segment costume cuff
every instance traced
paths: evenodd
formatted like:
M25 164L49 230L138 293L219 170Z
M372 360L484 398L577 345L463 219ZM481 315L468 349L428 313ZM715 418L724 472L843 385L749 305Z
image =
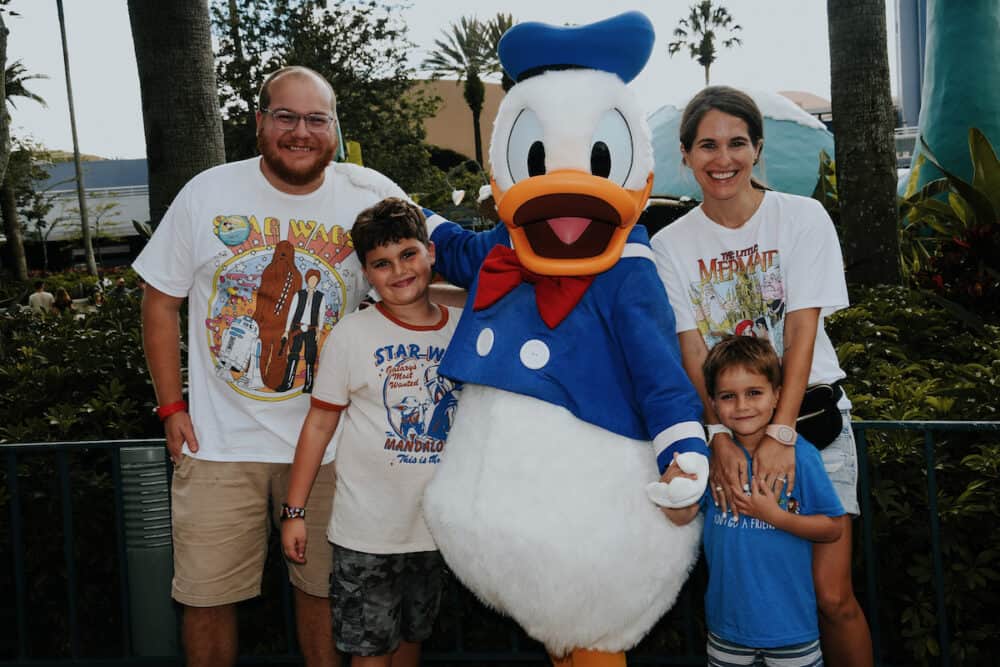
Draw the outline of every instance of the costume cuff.
M681 422L665 429L655 436L653 444L657 455L657 463L661 475L671 463L674 453L693 452L708 456L709 451L705 441L704 430L700 422L695 421Z
M424 208L423 212L426 218L426 226L428 238L430 238L436 229L441 225L450 221L429 209Z

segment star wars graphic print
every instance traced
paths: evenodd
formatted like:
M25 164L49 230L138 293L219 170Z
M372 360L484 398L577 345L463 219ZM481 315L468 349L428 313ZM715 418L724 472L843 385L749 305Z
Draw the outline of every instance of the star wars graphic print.
M785 313L785 294L778 250L760 250L756 244L745 249L723 252L717 257L698 259L700 279L690 285L691 300L698 329L711 349L727 333L758 337L769 341L777 351L783 350L783 329Z
M438 368L445 351L443 347L402 343L378 348L374 354L374 361L382 381L382 397L386 412L387 426L384 450L393 452L397 463L411 464L438 463L456 411L458 386L452 380L438 375Z
M281 220L266 216L261 224L253 215L220 215L213 220L214 232L224 248L217 257L217 268L205 322L208 346L214 363L216 375L244 396L265 400L280 400L311 391L320 349L330 330L343 317L347 294L347 283L361 267L343 263L354 252L348 233L339 226L328 228L313 220L289 220L283 237Z

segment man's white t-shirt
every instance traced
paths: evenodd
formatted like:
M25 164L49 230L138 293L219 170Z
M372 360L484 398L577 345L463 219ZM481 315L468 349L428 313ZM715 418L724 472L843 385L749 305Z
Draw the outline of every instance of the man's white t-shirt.
M293 459L296 440L308 408L306 345L299 345L295 359L290 356L297 335L314 335L320 349L336 323L355 309L369 289L348 234L359 212L388 196L406 197L399 187L375 171L349 164L330 164L321 187L306 195L291 195L275 189L260 171L260 157L208 169L191 180L179 193L133 267L154 288L169 295L188 299L188 377L190 413L201 449L193 455L185 445L184 453L205 460L288 463ZM315 330L285 332L296 301L323 298ZM313 269L321 275L314 295L308 295L306 274ZM332 451L325 454L324 463L332 460Z
M46 291L39 292L35 291L29 296L28 303L33 312L40 313L47 313L51 311L54 303L54 297L51 293Z
M462 311L440 306L441 318L434 326L416 327L397 320L380 304L345 317L331 343L323 350L323 361L313 396L313 406L344 410L331 448L336 450L337 484L328 533L329 540L337 545L365 553L386 554L435 550L436 546L423 518L422 495L444 451L446 438L457 407L459 387L437 372Z
M845 377L823 323L825 317L849 305L842 256L836 230L822 206L813 199L766 190L762 203L752 217L738 229L729 229L707 218L700 206L658 232L651 240L657 267L675 314L677 331L699 330L710 349L726 334L752 335L769 340L780 357L783 353L784 320L788 312L817 306L821 311L809 383L829 383Z

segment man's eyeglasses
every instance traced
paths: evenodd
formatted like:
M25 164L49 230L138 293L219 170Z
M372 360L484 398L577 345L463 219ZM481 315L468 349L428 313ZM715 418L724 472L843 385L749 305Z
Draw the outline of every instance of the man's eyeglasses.
M260 111L271 116L277 129L284 131L289 131L293 130L298 126L300 119L304 121L306 129L311 132L319 133L327 130L335 119L335 116L316 113L303 115L290 111L282 109L275 110L263 109Z

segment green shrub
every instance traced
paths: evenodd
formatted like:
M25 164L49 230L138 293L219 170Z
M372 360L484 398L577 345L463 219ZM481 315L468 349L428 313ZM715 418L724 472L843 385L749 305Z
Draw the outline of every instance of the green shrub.
M110 299L104 306L91 313L72 312L42 317L16 311L0 315L0 442L112 439L162 436L162 431L152 411L155 401L143 354L138 298Z
M852 290L852 307L831 317L827 327L848 377L844 387L852 401L854 418L874 420L957 420L996 421L1000 386L1000 327L981 323L933 294L894 287ZM1000 608L1000 535L997 516L1000 512L1000 433L959 433L935 432L934 461L944 567L945 594L953 664L992 664L999 649L997 615ZM931 558L930 523L924 437L920 432L870 432L867 439L872 475L872 514L878 588L876 592L884 652L894 664L937 665L939 655ZM856 588L864 586L865 580L855 577Z

